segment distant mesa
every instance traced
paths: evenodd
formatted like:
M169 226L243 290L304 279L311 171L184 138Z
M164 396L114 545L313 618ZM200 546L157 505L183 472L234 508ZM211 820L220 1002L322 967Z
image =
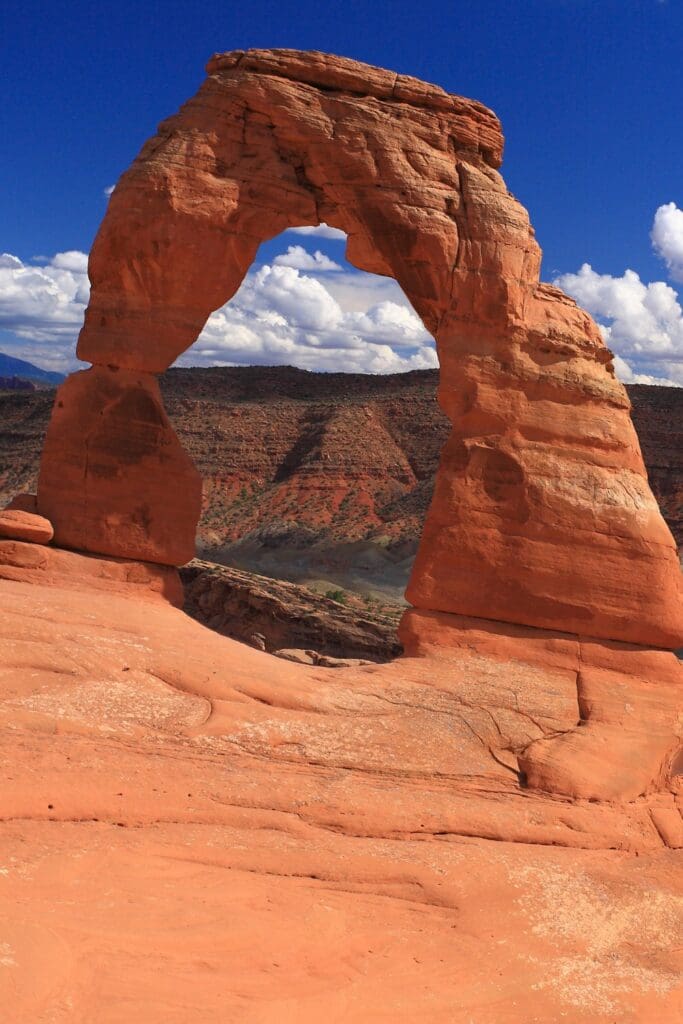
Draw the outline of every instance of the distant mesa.
M202 477L202 514L196 531L199 556L259 573L306 583L324 580L333 585L401 601L433 491L440 453L449 436L450 422L437 403L438 369L387 375L315 373L290 367L253 367L173 368L160 377L160 389L172 426ZM683 389L627 384L633 415L652 490L679 547L683 548ZM0 476L0 507L20 491L35 491L40 455L50 414L51 392L43 391L0 397L0 432L4 464Z

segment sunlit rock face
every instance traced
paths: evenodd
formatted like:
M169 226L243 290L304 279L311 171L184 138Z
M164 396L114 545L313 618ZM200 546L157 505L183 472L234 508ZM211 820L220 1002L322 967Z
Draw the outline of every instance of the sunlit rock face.
M201 504L201 482L198 472L181 445L165 413L156 377L148 373L95 364L91 369L72 374L58 391L41 461L38 502L43 514L56 524L55 537L57 544L75 549L174 565L183 564L194 556L194 534Z
M405 76L319 53L251 50L217 55L208 64L208 78L194 97L162 125L118 183L90 256L92 293L77 353L96 368L68 381L60 391L45 448L38 494L38 510L54 523L56 542L88 551L175 565L191 557L200 501L200 479L182 452L164 413L153 378L193 344L210 313L234 295L262 242L291 227L325 222L348 233L347 259L360 269L395 277L437 343L441 368L440 402L453 424L408 593L412 605L428 611L456 613L670 648L683 643L683 612L675 545L650 491L626 396L595 323L560 291L539 283L540 252L524 208L509 194L499 173L503 142L499 122L484 106Z

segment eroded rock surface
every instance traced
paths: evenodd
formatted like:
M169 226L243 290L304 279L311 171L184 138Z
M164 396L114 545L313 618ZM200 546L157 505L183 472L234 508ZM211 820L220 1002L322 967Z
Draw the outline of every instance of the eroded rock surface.
M394 276L437 341L441 370L439 399L454 428L442 455L436 488L407 596L422 609L479 616L639 643L676 648L683 637L683 605L675 546L650 490L625 394L594 322L559 290L539 283L540 252L524 208L509 194L498 172L503 142L498 121L488 109L424 83L341 58L282 50L237 52L212 58L207 81L178 114L164 122L117 185L90 255L91 298L77 352L98 368L64 384L48 434L38 489L39 509L54 521L57 540L84 550L172 563L184 560L193 541L192 515L199 487L186 465L178 476L167 470L183 462L167 423L136 416L128 438L120 416L113 432L69 412L74 387L100 389L107 374L146 392L143 377L163 370L193 343L210 312L235 294L261 242L289 227L325 221L348 232L347 257L358 268ZM135 492L110 476L117 449L126 457ZM84 472L87 497L75 497L74 478ZM180 510L175 535L167 527L174 504ZM158 465L162 443L170 454L169 465Z
M88 555L53 547L46 547L30 543L0 538L0 580L11 580L68 590L96 590L104 593L146 599L159 599L181 608L185 599L182 585L177 570L172 567L150 563Z
M646 697L660 744L665 731L675 743L675 710L661 673L650 685L625 675L623 660L642 656L598 642L584 645L580 659L575 637L447 616L451 643L431 648L430 617L410 629L421 650L390 664L333 670L290 663L218 636L163 602L92 589L83 579L67 588L0 579L0 996L6 1020L166 1024L215 1019L258 1023L428 1021L444 1024L524 1024L566 1020L570 1024L677 1024L683 1012L683 892L680 763L673 748L654 784L638 776L638 795L623 788L647 744L634 707ZM520 773L531 751L548 749L601 724L585 716L576 678L585 655L594 671L606 667L619 688L590 693L605 730L599 764L575 751L593 796L530 789ZM551 764L550 756L537 759L539 772Z
M9 508L0 511L0 539L11 539L40 544L47 544L52 540L54 533L51 523L45 518L27 510L16 508Z
M387 607L377 602L365 602L356 595L347 595L339 590L337 600L315 593L301 586L197 559L181 570L180 575L185 588L185 610L201 623L221 634L273 653L283 648L310 649L316 658L309 658L309 664L325 654L337 659L359 658L379 662L388 661L402 653L396 633L402 608L396 605Z
M194 555L194 533L201 504L201 481L194 466L180 444L163 408L157 381L152 375L107 367L96 366L71 375L58 392L43 451L39 481L38 507L55 525L55 542L74 549L130 558L132 549L139 560L181 565Z

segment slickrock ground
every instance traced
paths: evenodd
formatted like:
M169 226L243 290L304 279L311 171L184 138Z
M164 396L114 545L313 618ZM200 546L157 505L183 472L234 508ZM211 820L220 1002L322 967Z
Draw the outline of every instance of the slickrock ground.
M579 718L575 672L563 668L560 653L572 639L520 628L520 640L488 633L491 623L463 620L459 643L424 656L349 671L292 665L208 631L129 577L119 592L91 589L78 575L73 554L68 572L40 583L0 580L0 721L3 751L0 802L0 1001L6 1022L190 1024L207 1021L471 1024L677 1022L683 1013L683 870L680 777L673 776L667 790L625 801L557 798L524 787L516 757L536 739L572 733ZM623 728L606 733L608 764L625 766L638 734ZM666 721L666 686L651 693Z
M402 595L432 491L440 451L448 433L448 422L436 403L437 370L387 376L314 374L288 367L250 368L173 369L161 378L163 397L175 428L202 475L204 496L197 543L204 556L289 579L325 579L349 587L388 593L395 600ZM679 546L683 539L683 390L637 385L628 388L651 485ZM28 394L0 393L0 507L21 490L35 491L39 457L54 393L40 391Z

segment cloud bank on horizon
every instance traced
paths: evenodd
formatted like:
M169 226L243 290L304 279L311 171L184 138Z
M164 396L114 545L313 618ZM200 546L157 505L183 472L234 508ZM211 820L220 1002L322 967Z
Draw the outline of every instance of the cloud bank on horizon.
M433 341L394 280L347 269L317 248L286 243L293 234L312 247L321 240L344 242L347 236L339 230L323 224L315 228L297 228L282 235L286 248L268 263L253 266L231 301L211 315L194 346L177 361L182 366L291 364L305 369L338 372L392 373L439 366ZM51 369L66 371L76 368L75 343L88 300L87 255L79 252L62 253L37 265L26 264L13 255L0 256L0 331L15 335L19 342L11 345L11 354ZM5 345L0 334L0 349Z
M394 280L352 270L320 250L320 241L343 242L346 236L338 229L323 224L315 228L296 228L281 236L287 248L264 264L253 266L233 299L211 315L195 345L179 359L179 365L288 364L314 371L388 373L436 367L438 363L433 341ZM619 277L598 272L587 262L575 273L561 274L553 281L595 317L615 355L616 374L625 382L659 383L683 386L683 312L676 289L664 281L645 283L629 268ZM88 301L87 254L71 251L25 263L10 254L0 255L0 348L52 370L75 369L75 342ZM650 234L653 247L667 268L670 281L683 284L683 210L668 202L657 209ZM296 244L287 244L292 235L298 236Z
M606 342L615 354L615 368L620 379L627 383L665 384L683 386L683 312L677 291L663 280L645 284L636 272L627 269L621 277L597 273L589 263L584 263L578 272L559 275L553 282L570 295L593 316L600 326ZM650 236L654 250L667 266L670 278L676 282L683 282L683 212L672 202L661 206L656 211Z
M87 254L77 251L57 253L52 259L45 261L41 256L42 265L24 264L18 257L4 253L0 253L0 333L0 348L9 347L11 354L52 370L70 369L75 363L75 342L89 298L89 283L87 275ZM9 346L1 339L4 334L14 336L18 341Z

